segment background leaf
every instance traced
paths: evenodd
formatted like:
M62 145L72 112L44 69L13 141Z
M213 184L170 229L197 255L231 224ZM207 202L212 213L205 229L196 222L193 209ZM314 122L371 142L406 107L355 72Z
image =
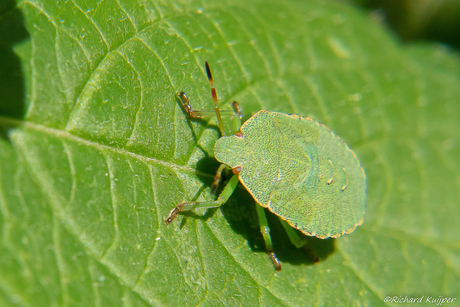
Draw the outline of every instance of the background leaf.
M41 1L6 1L0 8L1 75L0 116L0 305L77 305L247 305L280 306L331 305L383 305L386 296L430 297L458 297L460 293L459 190L460 83L458 57L437 45L402 46L360 12L333 2L237 1L228 2L194 1ZM190 120L181 109L175 93L185 90L195 109L213 108L204 68L205 59L211 66L222 109L230 109L230 102L238 99L246 115L261 109L302 114L326 124L352 147L362 162L368 177L368 201L364 224L353 233L337 240L310 240L310 246L322 259L314 265L309 254L292 246L277 220L270 218L276 251L284 268L276 275L263 245L251 196L240 186L223 208L181 215L169 228L162 221L177 202L194 199L211 199L209 187L218 164L212 157L212 147L218 136L215 120Z
M442 42L454 47L458 50L460 46L460 37L457 35L460 28L460 2L453 0L425 0L419 1L407 0L403 0L391 3L384 0L337 0L337 1L355 4L368 9L373 18L377 19L397 33L399 37L405 41L418 40L426 40Z

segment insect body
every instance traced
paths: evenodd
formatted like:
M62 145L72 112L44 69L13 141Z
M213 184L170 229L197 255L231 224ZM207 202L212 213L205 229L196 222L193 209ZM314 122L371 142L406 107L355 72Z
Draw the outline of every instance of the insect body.
M297 115L289 115L277 112L259 111L244 123L235 135L225 137L219 110L217 106L217 98L208 64L206 63L208 78L212 86L212 93L220 128L223 135L216 143L214 149L215 158L222 164L216 175L212 190L216 188L219 182L221 173L226 166L231 167L234 174L215 202L192 202L180 203L171 212L165 223L170 223L180 211L202 208L218 207L226 202L236 187L239 179L260 206L256 206L261 230L269 255L277 270L281 270L281 266L273 251L268 225L263 208L267 208L279 217L290 239L295 246L300 247L305 243L292 228L297 229L306 235L315 236L319 238L338 237L353 231L363 220L366 198L366 182L364 172L356 156L342 140L325 126L311 119ZM200 111L192 110L184 93L180 93L181 98L188 113L195 117L201 116ZM235 101L235 113L240 117L239 109Z

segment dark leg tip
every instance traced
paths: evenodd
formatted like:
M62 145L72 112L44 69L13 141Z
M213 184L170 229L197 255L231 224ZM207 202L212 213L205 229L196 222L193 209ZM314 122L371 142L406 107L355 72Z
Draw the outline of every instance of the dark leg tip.
M281 271L282 267L281 268L281 264L279 260L274 252L269 252L268 254L273 263L274 267L275 267L275 271L277 272Z

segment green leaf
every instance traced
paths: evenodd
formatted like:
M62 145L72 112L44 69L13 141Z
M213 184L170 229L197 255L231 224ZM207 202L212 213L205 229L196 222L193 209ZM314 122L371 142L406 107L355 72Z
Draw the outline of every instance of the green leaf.
M438 45L403 46L361 12L329 1L147 1L45 0L9 2L0 5L0 305L31 306L84 305L246 306L383 305L386 297L459 297L460 293L460 191L460 103L459 57ZM213 158L212 147L219 134L215 119L190 120L181 108L175 93L185 90L196 110L214 108L204 69L205 59L210 63L222 110L231 110L230 102L237 100L248 115L260 109L301 114L322 122L344 139L357 154L368 176L368 203L363 225L343 238L326 240L310 239L310 248L322 258L315 265L310 254L291 245L276 218L269 217L276 252L284 269L276 275L258 229L254 200L241 186L223 208L180 215L169 227L162 222L174 205L181 201L213 199L208 191L218 164Z

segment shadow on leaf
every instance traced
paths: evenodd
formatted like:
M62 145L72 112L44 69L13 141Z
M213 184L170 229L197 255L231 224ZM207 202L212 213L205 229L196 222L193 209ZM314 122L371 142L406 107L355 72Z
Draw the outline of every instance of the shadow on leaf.
M309 237L301 234L301 236L305 237L308 243L305 248L296 248L290 241L277 216L266 210L267 217L270 228L270 233L274 247L274 251L281 262L297 265L312 265L318 262L327 259L335 250L335 239L330 239L324 240L313 237ZM226 204L222 207L222 211L227 221L235 232L241 235L248 241L248 245L253 252L257 252L266 253L265 243L260 231L256 209L256 203L252 197L240 183L235 191Z
M29 35L24 25L24 19L21 12L16 6L15 0L6 0L0 6L0 115L6 119L12 118L15 119L22 119L25 114L25 90L23 73L20 60L18 56L14 51L14 45L19 43L27 39ZM11 125L6 125L3 123L0 133L1 138L8 140L8 130L11 129Z
M275 215L266 210L268 220L270 227L270 232L274 246L274 251L282 263L288 263L296 265L313 265L319 261L323 261L329 257L335 250L335 239L327 239L325 240L306 236L298 232L302 236L308 241L307 245L302 248L296 248L290 241L284 229ZM220 207L225 218L234 232L242 236L247 240L249 248L254 252L266 253L265 244L259 228L257 213L255 208L256 204L252 197L240 183L227 203ZM204 184L190 201L195 201L205 189L210 189L215 172L220 165L218 161L210 157L206 157L197 162L197 175ZM187 223L188 217L205 221L212 217L219 208L209 208L204 214L199 212L191 211L182 212L181 228ZM216 193L216 197L220 194L228 179L232 176L231 171L227 170L222 173L222 181Z

